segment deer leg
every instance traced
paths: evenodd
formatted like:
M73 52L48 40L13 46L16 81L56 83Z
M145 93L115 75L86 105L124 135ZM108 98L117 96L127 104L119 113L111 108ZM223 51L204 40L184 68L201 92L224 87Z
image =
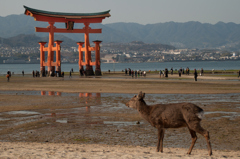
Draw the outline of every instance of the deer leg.
M194 123L194 126L190 128L193 130L205 137L207 144L209 156L213 155L212 154L212 150L210 140L209 132L201 127L200 123Z
M191 152L194 146L197 139L196 132L192 130L189 128L190 133L192 138L192 142L188 152L187 153L187 154L191 154Z
M157 150L155 151L159 152L159 149L162 153L163 151L163 142L164 130L161 128L159 128L158 131L158 137Z
M158 140L156 152L159 152L160 145L161 135L161 129L158 129Z
M160 152L163 152L163 141L165 130L163 128L162 130L160 144Z
M209 156L213 155L212 154L212 150L210 141L210 137L209 132L205 130L207 132L202 136L204 136L206 140L209 153Z

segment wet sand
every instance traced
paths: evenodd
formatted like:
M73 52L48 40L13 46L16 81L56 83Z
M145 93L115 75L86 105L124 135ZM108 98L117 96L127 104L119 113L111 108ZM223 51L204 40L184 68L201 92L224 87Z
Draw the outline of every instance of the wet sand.
M67 76L63 78L52 77L48 78L33 78L29 75L24 77L20 76L13 76L8 83L5 76L0 78L1 86L0 90L39 90L61 92L69 92L110 93L137 93L140 91L144 91L145 93L170 94L176 93L199 94L205 94L209 93L213 94L222 93L240 93L240 79L236 77L232 77L204 76L199 76L197 82L193 80L193 75L185 75L179 78L178 75L169 75L169 78L159 78L159 75L155 74L150 74L145 77L134 78L126 76L122 73L114 74L105 74L101 77L84 77L82 78L76 75L71 78Z
M106 74L100 78L80 78L76 75L71 78L67 77L63 78L33 78L29 75L24 77L20 76L13 76L8 83L4 77L0 77L0 91L7 91L14 90L19 92L14 94L4 93L0 93L0 119L5 119L0 121L0 158L180 158L240 158L240 146L239 142L240 120L240 103L238 99L240 91L240 81L236 78L228 78L207 76L199 77L199 81L195 82L192 77L183 76L180 80L177 75L171 76L167 79L158 77L158 75L150 75L145 78L133 79L122 74ZM193 102L203 108L205 112L218 112L211 114L206 114L202 122L203 127L209 130L213 149L213 157L208 157L206 143L203 137L198 134L198 139L191 155L185 155L191 143L190 134L186 128L167 130L164 139L164 153L159 153L155 152L157 139L156 130L141 118L136 111L123 106L133 95L140 91L146 92L146 102L149 104L162 101L161 97L155 96L151 98L151 94L170 94L162 97L166 98L163 102ZM22 93L23 90L30 91L46 91L46 95L30 95ZM68 92L77 94L70 96L57 96L57 92ZM118 95L111 95L114 93L128 93L129 97ZM90 93L90 97L80 97L80 93ZM50 96L47 92L54 91L55 95ZM97 93L101 93L101 97L95 97ZM183 97L175 94L186 94ZM225 114L221 112L229 112L229 114ZM141 124L136 124L138 120ZM202 96L198 94L206 94Z

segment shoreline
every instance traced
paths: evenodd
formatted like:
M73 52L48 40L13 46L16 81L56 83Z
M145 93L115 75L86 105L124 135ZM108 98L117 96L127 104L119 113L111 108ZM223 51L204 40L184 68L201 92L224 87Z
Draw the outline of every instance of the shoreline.
M188 60L180 61L182 60L170 61L154 61L146 62L148 61L144 62L133 62L135 61L129 62L100 62L103 63L107 64L120 63L126 64L129 63L157 63L172 62L217 62L221 61L219 62L228 61L240 61L240 59L228 59L230 60L226 59L228 60ZM39 61L40 62L30 63L0 63L1 64L38 64L41 62ZM63 64L79 64L76 62L60 62Z

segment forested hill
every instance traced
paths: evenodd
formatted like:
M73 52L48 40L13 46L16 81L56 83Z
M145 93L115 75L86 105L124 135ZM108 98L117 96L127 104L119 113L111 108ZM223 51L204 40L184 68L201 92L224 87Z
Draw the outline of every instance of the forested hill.
M93 34L89 37L91 41L97 40L101 40L104 42L116 42L127 43L133 41L142 41L146 43L158 43L172 45L178 48L215 48L220 47L228 49L240 49L240 25L233 23L225 23L221 22L214 24L195 22L191 22L181 23L171 22L152 24L143 25L135 23L124 23L100 24L91 24L90 27L95 28L102 28L102 34ZM46 27L49 25L46 23L34 21L35 20L31 17L23 14L21 15L12 15L4 17L0 17L0 37L7 38L16 36L20 34L35 34L38 36L49 36L45 33L35 33L35 27ZM84 39L83 34L65 34L63 35L75 41L83 41ZM56 27L65 27L65 25L56 23ZM78 24L73 27L77 28L81 28L84 26ZM107 22L107 18L103 21Z

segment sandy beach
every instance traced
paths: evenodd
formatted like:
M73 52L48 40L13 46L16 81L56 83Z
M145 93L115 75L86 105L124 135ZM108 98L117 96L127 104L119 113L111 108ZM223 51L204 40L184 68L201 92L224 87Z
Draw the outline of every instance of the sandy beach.
M24 76L16 75L12 77L8 83L5 76L0 76L0 159L31 158L198 158L240 158L240 138L239 134L240 130L240 103L239 99L240 91L240 80L236 77L213 76L209 75L199 77L197 82L193 81L193 76L184 75L180 79L177 75L169 76L169 78L161 78L156 74L150 74L146 77L132 78L120 73L115 74L105 74L101 77L80 77L76 74L70 79L67 75L63 78L52 77L50 78L33 78L29 75ZM202 126L210 132L210 139L212 144L213 156L208 156L205 139L197 133L198 139L193 150L191 156L186 154L191 142L190 134L186 128L166 130L163 153L156 152L157 136L157 131L141 118L136 110L125 107L125 103L135 94L141 91L146 92L146 101L148 104L161 102L167 103L176 102L192 102L203 108L206 113L205 117L202 121Z
M233 151L220 151L216 150L212 152L215 154L211 157L208 156L205 150L198 149L193 151L191 155L185 154L186 149L180 148L166 148L164 153L155 152L155 147L127 146L122 146L114 145L114 146L94 144L68 144L62 143L64 144L46 143L1 143L1 159L14 158L22 159L31 158L41 159L44 158L52 158L56 159L67 158L71 159L82 158L94 158L92 159L107 158L113 159L120 158L137 158L141 159L146 158L171 158L175 159L179 158L185 158L190 159L194 158L205 159L209 158L213 159L236 158L240 158L239 152Z

